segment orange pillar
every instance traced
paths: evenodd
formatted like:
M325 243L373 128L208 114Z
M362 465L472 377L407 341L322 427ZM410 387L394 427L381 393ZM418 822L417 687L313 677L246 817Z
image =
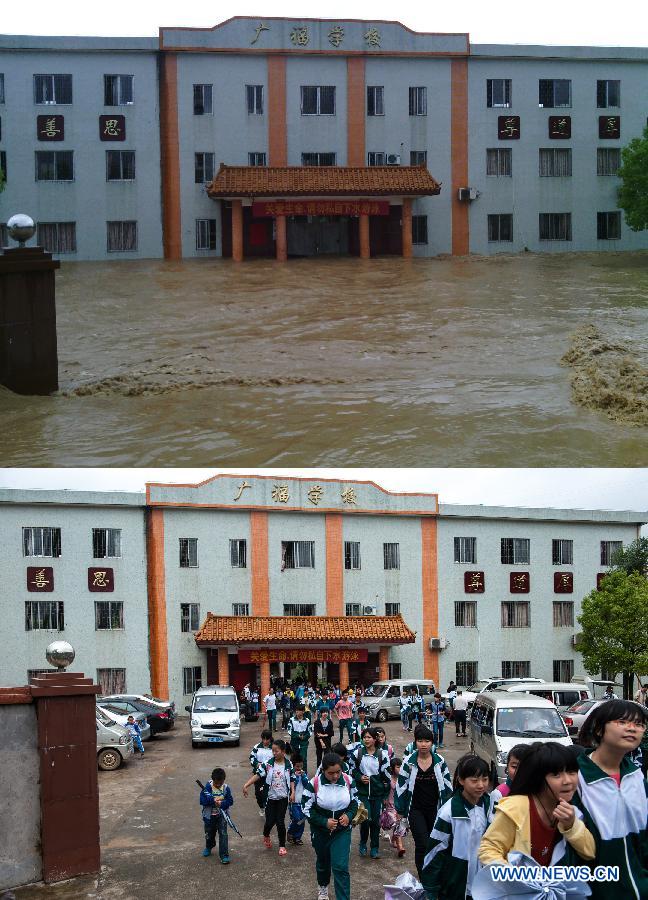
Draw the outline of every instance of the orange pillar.
M389 676L389 646L381 646L379 649L379 680L387 680Z
M348 662L344 661L339 663L339 683L340 687L343 691L349 687L349 666Z
M149 509L147 517L146 545L147 551L147 583L149 622L149 646L151 681L151 691L153 695L164 699L169 696L168 672L168 653L166 607L164 548L164 513L162 509Z
M343 520L341 515L337 513L327 513L325 517L326 559L326 616L344 616L343 597L343 553L342 532Z
M230 685L228 652L227 647L218 647L218 684L222 686L226 686Z
M369 216L366 214L360 214L359 221L360 253L360 258L365 259L370 259Z
M451 60L451 151L452 166L451 177L452 225L452 255L464 255L469 253L469 203L458 200L458 189L469 185L468 174L468 62L466 58Z
M268 513L264 511L250 511L251 560L251 584L252 616L269 616L269 611L268 530Z
M361 57L348 57L347 62L347 166L362 167L366 166L365 151L365 60Z
M412 258L412 200L408 197L404 197L402 207L402 256L405 258Z
M286 215L277 215L275 220L276 226L276 258L280 261L287 261L287 245L286 222Z
M437 548L437 519L430 517L421 518L422 555L422 596L423 630L422 638L423 648L424 678L433 680L439 690L439 664L438 651L429 650L430 637L439 637L438 596Z
M232 257L234 261L239 262L243 261L243 212L241 200L232 200Z
M270 663L266 662L260 662L260 678L261 682L260 687L260 699L262 700L268 694L270 687Z
M268 135L269 165L275 167L282 167L287 166L286 90L286 57L271 55L268 59Z
M178 259L182 258L181 231L180 163L179 156L178 99L177 54L163 51L160 72L160 138L161 146L163 245L165 259Z

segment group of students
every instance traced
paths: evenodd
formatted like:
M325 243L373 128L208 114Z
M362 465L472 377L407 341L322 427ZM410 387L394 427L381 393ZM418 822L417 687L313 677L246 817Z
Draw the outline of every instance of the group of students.
M303 759L295 752L289 760L286 743L266 733L250 754L254 772L243 787L244 796L253 782L264 820L264 846L271 848L271 830L276 827L282 856L286 854L285 814L291 804L290 834L299 845L308 818L315 855L319 900L326 900L332 875L337 900L350 900L349 857L353 824L359 824L359 854L378 859L380 829L391 828L391 844L401 857L404 852L402 839L408 828L413 833L416 872L429 900L486 900L520 893L519 882L493 882L494 866L586 866L589 873L601 866L617 867L617 879L610 881L568 881L555 887L554 896L591 897L595 900L648 900L648 787L636 755L648 726L648 709L632 701L610 700L592 711L579 736L581 746L566 746L552 741L517 745L508 756L506 782L490 792L490 774L487 762L472 753L460 757L452 779L446 761L436 752L431 729L419 724L401 765L380 729L364 728L360 741L349 748L340 743L324 753L314 778L308 778ZM221 798L213 802L226 810L232 794L222 780L211 779ZM214 828L208 831L206 818L207 849L214 845ZM201 796L203 810L211 808L205 789Z

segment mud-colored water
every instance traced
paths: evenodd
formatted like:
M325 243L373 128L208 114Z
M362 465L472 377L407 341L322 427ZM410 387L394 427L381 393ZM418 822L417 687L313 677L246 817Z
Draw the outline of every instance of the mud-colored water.
M25 398L0 388L0 459L3 465L376 465L399 466L452 465L648 465L648 436L645 387L648 358L648 253L614 253L423 260L349 259L232 262L223 260L64 263L57 277L61 392L51 397Z

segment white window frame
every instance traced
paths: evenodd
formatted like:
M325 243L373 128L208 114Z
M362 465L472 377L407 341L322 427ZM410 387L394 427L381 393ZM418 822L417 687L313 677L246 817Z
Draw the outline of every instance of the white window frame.
M183 537L185 538L179 538L179 568L198 568L198 538Z
M400 546L399 542L383 542L383 556L384 570L400 570Z
M609 541L611 540L603 541L600 542L601 560L601 566L611 566L611 561L615 552L623 547L623 541Z
M249 603L232 603L232 615L235 616L244 617L250 615L250 607Z
M530 539L524 538L501 538L501 562L505 565L530 565ZM504 559L505 555L511 559ZM507 543L506 548L504 544L505 540Z
M386 601L385 604L385 616L391 616L400 615L400 602L390 601L392 602Z
M620 79L597 79L596 103L598 109L621 108L621 96L620 98L621 83ZM610 95L613 91L609 90L611 85L615 85L614 92L615 90L618 96L612 98L612 101L616 100L618 102L610 102ZM600 85L604 85L603 92L605 95L603 104L599 103L599 94L601 90Z
M570 683L574 674L574 659L567 659L565 660L553 660L552 665L553 681L561 683Z
M264 89L263 85L253 84L246 84L246 106L248 115L263 115L264 111Z
M300 85L300 110L302 116L336 116L336 85ZM315 91L314 97L315 101L315 112L304 112L305 98L307 95L304 91ZM333 108L332 112L322 112L323 98L326 98L325 91L331 91L332 104Z
M538 172L540 177L572 177L572 152L571 148L562 148L551 147L549 148L539 148L538 167Z
M104 106L125 106L134 105L134 75L118 74L104 74ZM106 103L107 95L110 89L114 99L116 93L117 102L110 103ZM130 95L130 99L124 99L125 95ZM107 79L112 79L111 83Z
M191 633L200 630L200 604L194 602L180 603L180 629L182 633Z
M107 600L95 600L95 631L101 631L124 630L124 620L123 601ZM100 622L107 610L107 624L102 626ZM113 625L113 613L116 613L118 624Z
M539 95L538 104L539 108L551 109L560 108L572 108L572 84L571 79L556 78L556 79L548 78L550 79L539 79ZM551 97L551 103L540 103L540 86L543 82L552 84ZM559 85L568 84L568 102L564 103L556 103L556 95Z
M616 176L621 165L621 159L620 148L597 147L597 175L602 176Z
M552 539L552 565L573 565L573 539Z
M22 530L23 540L23 556L31 558L37 557L42 558L60 558L61 554L61 528L49 526L23 526Z
M35 153L35 182L72 182L75 180L74 173L74 151L70 150L37 150ZM69 159L71 172L69 178L60 177L59 166L64 156ZM42 176L41 165L48 165L45 161L45 156L51 156L52 160L51 164L53 173L53 178L47 178Z
M247 539L243 538L236 539L229 539L230 553L230 564L232 568L247 568Z
M511 243L513 240L513 220L512 213L493 213L487 215L488 243ZM502 230L503 221L508 221L510 225L509 238L502 237L503 229Z
M621 212L618 210L610 211L597 211L597 240L621 240ZM602 221L605 223L605 235L603 236L600 234ZM614 229L611 229L611 223L614 223ZM609 233L614 230L614 234Z
M487 177L512 177L512 148L487 148L486 173Z
M193 114L196 116L213 115L213 84L205 83L193 83ZM200 103L197 103L196 100L198 93L200 96ZM200 104L202 105L202 111L196 111Z
M453 540L454 546L454 562L462 564L477 564L476 544L477 538L471 537L455 536Z
M323 166L328 167L337 165L337 154L333 151L310 151L301 153L301 165L310 167L313 166ZM322 162L323 157L332 157L332 162Z
M455 627L477 627L477 601L473 600L459 600L454 602L454 623Z
M65 630L64 615L64 605L63 601L55 600L39 600L25 600L25 631L39 631L41 630L61 632Z
M409 86L409 116L427 116L427 86Z
M348 617L356 616L360 616L363 614L362 607L362 603L345 603L345 615Z
M478 680L478 661L456 661L455 666L456 673L455 680L456 684L462 687L469 687Z
M298 541L281 541L281 571L288 570L306 568L315 568L314 541L296 540Z
M386 160L387 154L383 151L369 151L367 155L367 166L382 166L386 165Z
M567 600L554 600L552 612L553 616L553 627L574 627L574 602Z
M361 558L360 541L344 541L344 567L346 571L355 571L361 569Z
M194 152L194 183L203 185L212 181L214 177L215 167L215 153L210 151ZM202 168L202 175L199 174Z
M136 177L136 158L134 150L111 149L106 151L106 182L113 182L134 181ZM111 177L111 170L114 166L117 159L119 173L117 177Z
M186 696L193 695L202 685L202 666L191 666L189 667L183 667L183 695Z
M266 152L258 151L248 152L248 166L263 167L267 165L267 156Z
M294 603L284 603L283 608L283 616L316 616L316 604Z
M121 536L122 530L118 528L92 528L92 539L93 559L116 558L121 558Z
M72 74L66 73L58 73L54 74L46 73L39 73L33 75L34 81L34 103L37 105L71 105L73 101L73 93ZM63 83L56 79L69 79L69 100L58 99L64 95ZM39 93L45 96L49 94L49 99L38 99ZM38 91L39 84L44 90ZM38 82L37 79L43 79L42 82ZM47 83L44 79L51 79Z
M508 660L502 660L501 664L502 678L526 678L530 677L530 661Z
M108 696L115 694L126 693L126 668L104 668L96 670L97 676L96 683L101 687L101 695Z
M568 242L572 241L572 223L571 212L566 212L562 213L539 213L539 241L553 241Z
M50 252L60 255L70 253L76 253L77 249L76 238L76 222L38 222L37 229L37 239L38 245Z
M107 253L114 253L137 252L138 246L138 223L134 220L116 220L107 222ZM111 246L111 226L113 226L113 236L115 233L119 236L118 246Z
M487 108L512 108L512 80L505 78L495 78L493 79L487 79ZM498 88L497 92L499 97L495 102L496 84ZM490 103L488 102L490 92Z
M196 219L196 250L203 251L216 250L217 230L217 224L216 219Z
M500 624L502 628L531 628L531 606L529 600L506 600L501 602L501 619Z
M367 88L367 117L384 116L384 86L368 85ZM369 111L373 105L373 112ZM370 101L370 96L373 99Z

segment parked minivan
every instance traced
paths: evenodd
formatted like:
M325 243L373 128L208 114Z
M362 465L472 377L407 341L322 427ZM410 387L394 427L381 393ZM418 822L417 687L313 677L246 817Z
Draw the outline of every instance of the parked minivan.
M97 707L96 712L97 746L97 760L99 768L106 771L117 769L132 756L134 751L132 738L128 730L123 726L117 723Z
M240 736L240 713L237 693L234 687L210 685L200 688L194 693L191 706L184 707L191 715L190 723L192 747L196 747L202 744L212 744L230 742L235 746L239 746Z
M403 693L410 694L412 688L416 689L423 699L424 704L432 703L436 689L434 681L423 679L394 679L383 681L378 681L369 686L362 697L362 702L368 711L368 717L374 722L384 722L391 718L400 718L400 708L399 699Z
M580 700L592 699L593 695L591 689L585 684L577 684L565 682L546 682L538 685L526 684L503 686L496 689L507 693L524 692L550 700L562 712Z
M492 692L479 694L474 701L470 718L470 749L489 764L492 783L503 780L509 750L518 743L532 743L540 741L553 741L570 746L572 742L565 725L554 704L545 699L528 693L496 690Z

